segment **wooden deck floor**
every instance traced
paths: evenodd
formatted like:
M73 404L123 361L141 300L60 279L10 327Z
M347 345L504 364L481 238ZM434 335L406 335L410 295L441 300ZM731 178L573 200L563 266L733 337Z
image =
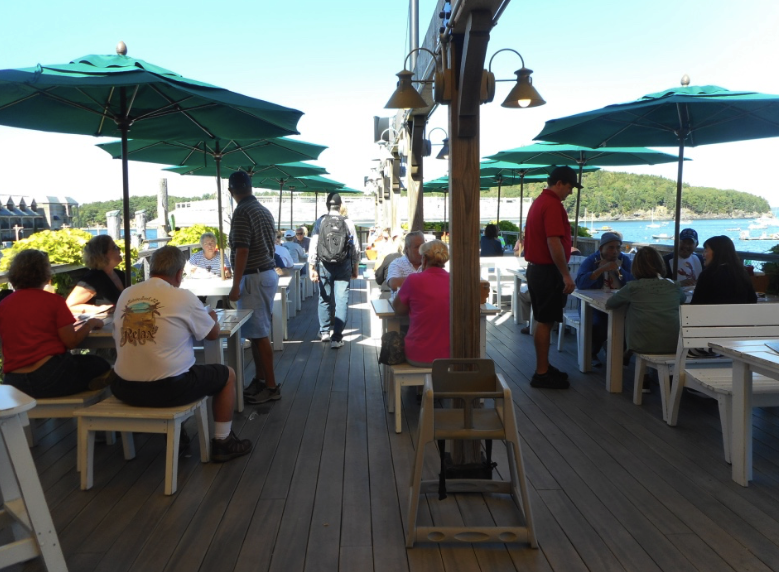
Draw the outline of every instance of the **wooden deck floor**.
M163 496L164 439L153 434L136 437L137 459L125 463L119 446L99 445L96 450L95 488L82 493L75 468L75 425L69 421L48 421L41 430L41 442L33 452L70 571L341 571L505 571L523 570L756 571L779 570L779 416L774 409L755 409L754 483L746 490L730 480L730 467L723 460L719 419L714 401L685 397L678 427L670 428L661 419L658 394L648 395L642 408L632 405L631 387L617 395L606 393L603 373L580 374L575 368L573 335L562 354L552 350L552 362L571 373L572 389L556 392L529 388L534 360L531 338L522 334L505 313L488 325L488 354L512 386L540 548L536 551L524 545L420 545L408 551L404 545L404 523L418 407L413 387L403 395L404 431L395 435L393 417L387 414L380 381L376 345L369 337L370 313L362 280L352 289L347 344L337 352L318 342L315 299L306 300L303 312L290 322L290 340L276 356L276 376L283 384L281 401L247 410L235 418L235 430L255 443L252 455L221 465L200 464L196 441L191 456L181 459L177 494ZM420 518L455 524L463 520L485 524L513 518L506 499L456 494L441 502L432 495L422 504ZM430 451L429 475L435 474L435 452ZM499 471L507 466L498 453ZM25 570L41 569L38 564L28 564ZM624 377L632 380L632 365Z

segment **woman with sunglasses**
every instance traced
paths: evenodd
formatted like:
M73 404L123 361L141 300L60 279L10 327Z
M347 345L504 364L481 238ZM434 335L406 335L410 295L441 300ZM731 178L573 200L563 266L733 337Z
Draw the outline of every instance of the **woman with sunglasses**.
M99 235L94 237L84 246L83 253L84 265L90 270L83 275L67 298L67 304L74 313L81 312L91 314L96 314L112 310L124 288L125 278L124 272L116 269L122 263L122 255L121 250L109 235Z

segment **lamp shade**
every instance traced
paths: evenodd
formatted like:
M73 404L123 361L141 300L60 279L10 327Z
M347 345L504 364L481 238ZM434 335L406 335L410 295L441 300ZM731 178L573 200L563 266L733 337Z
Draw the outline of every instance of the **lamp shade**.
M533 70L523 67L516 71L517 81L516 85L512 88L502 106L508 108L524 108L540 106L546 103L537 91L532 84L531 76Z
M413 73L405 69L396 75L399 79L397 88L385 106L388 109L412 109L429 107L429 105L415 88L413 87L412 82Z
M441 149L436 158L443 160L448 160L449 156L449 138L443 139L443 144Z

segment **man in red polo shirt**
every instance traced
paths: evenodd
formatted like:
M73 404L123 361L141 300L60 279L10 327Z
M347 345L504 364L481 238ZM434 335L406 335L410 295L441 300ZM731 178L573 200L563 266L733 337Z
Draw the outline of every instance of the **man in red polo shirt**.
M567 295L576 288L568 269L572 240L570 223L562 201L570 195L574 187L581 188L577 180L575 171L569 167L556 167L548 179L548 186L534 202L528 212L525 237L525 257L528 262L527 279L533 313L537 323L534 338L536 357L536 370L531 380L531 386L539 388L564 389L569 388L568 375L551 365L548 358L552 328L556 322L561 322Z

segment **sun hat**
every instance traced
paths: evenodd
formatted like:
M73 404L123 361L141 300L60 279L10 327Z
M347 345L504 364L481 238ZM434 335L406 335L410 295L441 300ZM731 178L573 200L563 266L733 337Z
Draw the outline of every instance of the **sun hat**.
M613 232L605 232L601 237L600 241L599 248L603 247L607 243L615 241L622 243L622 237L619 233Z

